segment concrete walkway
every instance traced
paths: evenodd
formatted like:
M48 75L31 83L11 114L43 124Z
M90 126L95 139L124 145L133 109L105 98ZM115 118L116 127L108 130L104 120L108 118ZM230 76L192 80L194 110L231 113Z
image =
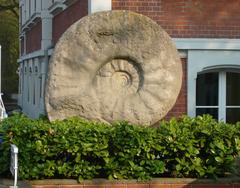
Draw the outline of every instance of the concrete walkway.
M9 179L1 179L0 177L0 188L9 188L9 186L13 186L13 180ZM18 187L21 188L31 188L31 185L28 183L24 181L19 181L18 183Z
M13 180L4 179L0 179L0 188L9 188L10 185L13 185Z

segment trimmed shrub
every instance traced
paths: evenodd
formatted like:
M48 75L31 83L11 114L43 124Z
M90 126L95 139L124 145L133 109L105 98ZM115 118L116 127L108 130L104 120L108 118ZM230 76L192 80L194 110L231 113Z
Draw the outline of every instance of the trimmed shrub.
M98 176L99 172L104 164L104 158L108 156L108 139L109 141L110 130L108 126L100 123L92 123L79 119L73 118L66 121L58 121L51 123L44 119L34 120L29 119L22 115L17 115L3 121L2 126L5 141L3 147L4 157L1 157L0 164L3 165L0 169L3 172L9 169L7 163L10 159L5 157L8 156L9 144L12 143L19 147L19 176L23 179L36 179L56 177L59 178L70 178L89 179Z
M142 179L148 179L153 176L161 176L165 170L165 166L163 158L157 157L158 153L161 152L162 147L155 143L160 142L156 129L153 128L141 127L130 125L126 122L120 122L122 123L115 124L112 129L111 136L109 142L109 149L110 155L109 160L104 169L105 169L109 179L131 179L135 178Z
M0 174L6 174L9 170L9 152L10 144L13 143L19 147L19 176L23 179L66 178L75 178L79 180L97 178L122 179L148 179L154 177L215 177L224 176L232 171L235 160L240 153L240 124L233 125L215 122L210 116L191 118L184 116L178 120L174 119L161 122L158 128L131 125L126 122L121 122L111 125L83 120L78 118L72 118L62 121L57 121L50 123L47 119L32 120L20 114L17 114L2 121L0 127L0 134L3 134L3 142L0 146Z
M157 131L162 138L163 143L159 143L163 148L162 153L166 166L166 171L169 176L184 177L211 177L224 176L228 173L232 172L233 168L233 164L236 158L240 153L240 124L234 125L217 122L209 116L199 116L195 118L183 117L179 120L173 119L168 122L163 122Z

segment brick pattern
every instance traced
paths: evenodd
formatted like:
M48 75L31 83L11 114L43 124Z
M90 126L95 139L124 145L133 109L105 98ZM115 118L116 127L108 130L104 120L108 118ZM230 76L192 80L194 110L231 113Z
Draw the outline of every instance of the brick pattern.
M239 14L240 6L240 0L112 0L112 10L129 10L137 12L148 16L154 20L158 23L173 37L184 38L182 37L188 38L192 37L199 38L240 38L240 18Z
M66 9L62 12L56 15L53 19L53 44L57 44L56 43L63 33L75 22L84 16L86 16L88 13L88 0L80 0L78 1Z
M238 188L240 185L240 184L170 184L166 183L160 184L129 184L125 183L127 184L94 184L84 185L80 184L76 185L32 185L32 188Z
M168 113L165 117L164 119L168 120L172 117L177 117L175 118L182 116L183 114L187 114L187 59L183 58L182 61L182 68L183 72L182 85L181 89L176 102L174 106Z
M42 25L41 21L40 21L36 23L30 30L26 32L26 54L36 51L41 49L42 31Z

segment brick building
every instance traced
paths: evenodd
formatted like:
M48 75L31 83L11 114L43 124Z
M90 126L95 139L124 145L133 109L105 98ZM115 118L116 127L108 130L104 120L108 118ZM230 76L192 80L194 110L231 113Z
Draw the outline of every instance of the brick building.
M173 39L176 45L182 60L182 65L184 73L182 88L175 105L166 118L187 114L193 117L199 114L209 113L219 120L227 122L233 122L240 121L240 16L239 12L240 6L240 0L20 0L20 33L19 84L19 104L22 108L24 113L33 118L45 113L44 106L44 90L47 68L49 59L56 43L63 33L70 25L84 16L98 11L109 10L131 10L145 15L151 18L161 25Z

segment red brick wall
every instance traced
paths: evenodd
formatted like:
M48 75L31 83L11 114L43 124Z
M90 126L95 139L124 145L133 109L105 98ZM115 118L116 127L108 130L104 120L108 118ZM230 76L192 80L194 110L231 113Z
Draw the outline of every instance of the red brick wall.
M165 118L167 120L171 118L172 117L179 117L183 115L183 114L187 114L187 59L183 58L185 59L181 59L182 61L182 68L183 72L182 85L180 92L178 96L178 98L173 108L170 110Z
M26 34L26 52L27 54L41 49L42 30L42 24L40 20L38 23L31 28L31 30L27 31Z
M70 26L75 22L84 16L86 16L88 13L88 0L80 0L75 3L59 14L54 17L53 20L53 44L55 44L61 36L66 30Z
M113 10L122 10L120 9L131 10L140 13L150 17L158 23L173 37L180 37L211 38L240 38L240 16L239 12L240 8L240 0L112 0L112 6Z

